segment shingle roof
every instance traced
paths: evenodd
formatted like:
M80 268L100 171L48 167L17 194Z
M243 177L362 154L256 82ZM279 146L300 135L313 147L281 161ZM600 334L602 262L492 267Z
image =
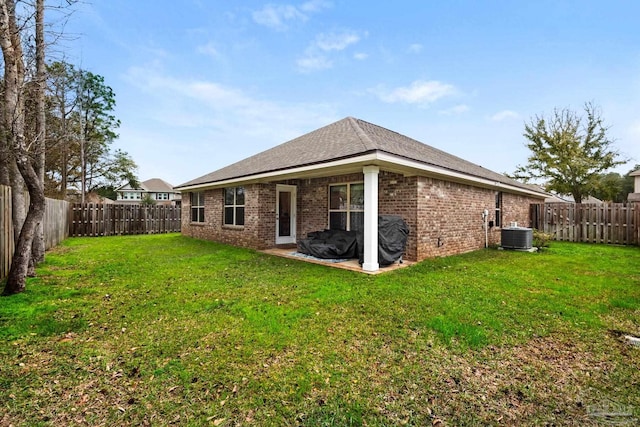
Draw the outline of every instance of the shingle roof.
M398 133L368 122L351 117L343 119L213 172L177 186L176 188L212 183L241 178L268 172L284 171L295 167L308 166L361 155L378 151L464 174L539 192L537 188L519 182Z
M142 188L149 192L173 192L173 186L167 182L159 178L152 178L141 183Z

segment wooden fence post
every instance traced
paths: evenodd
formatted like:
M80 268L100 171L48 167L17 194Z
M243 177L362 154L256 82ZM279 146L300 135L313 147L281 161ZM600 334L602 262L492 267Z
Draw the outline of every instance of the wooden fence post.
M607 244L640 245L640 202L627 202L629 203L592 204L555 203L535 204L530 205L531 223L533 227L553 235L555 240L562 241L581 242Z

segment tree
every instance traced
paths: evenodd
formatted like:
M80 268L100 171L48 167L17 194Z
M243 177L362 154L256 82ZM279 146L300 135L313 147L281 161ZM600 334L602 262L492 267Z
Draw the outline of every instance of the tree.
M108 154L108 145L118 137L114 130L119 127L120 123L111 113L115 106L115 95L112 89L104 83L104 77L88 72L80 72L78 93L79 97L80 131L80 158L81 188L83 199L96 176L104 176L99 165L101 159Z
M155 206L157 203L157 201L151 197L152 196L148 193L145 193L141 200L140 204L144 206Z
M72 65L65 62L55 62L49 65L49 144L47 150L47 170L46 179L48 191L51 196L65 198L68 186L79 188L83 196L100 188L117 187L126 182L137 182L136 174L137 166L131 157L124 151L111 149L111 144L118 136L115 132L120 123L113 114L115 103L115 93L105 82L103 77L85 70L78 70Z
M3 124L8 153L13 160L27 188L30 198L29 208L17 240L11 267L5 286L3 294L8 295L24 291L30 261L33 241L38 225L42 221L45 206L44 187L38 173L39 160L34 163L28 148L32 143L38 145L38 141L27 141L25 134L26 127L25 110L25 60L21 37L23 27L18 25L16 17L16 0L0 0L0 47L2 51L4 63L4 91L2 101ZM35 8L36 26L43 25L44 0L37 0ZM44 48L44 43L36 43L36 50ZM22 192L22 188L13 188L14 191ZM36 56L45 54L41 51L36 53ZM37 129L44 129L38 124Z
M44 0L37 0L35 7L35 37L36 75L34 80L35 84L35 131L33 157L33 163L34 169L38 176L38 180L44 197L45 158L46 140L46 98L45 94L46 78L45 53L44 26ZM31 258L29 265L29 274L34 277L36 264L43 262L45 257L45 244L43 219L45 206L43 206L42 214L36 226L37 227L32 244Z
M555 109L551 117L537 116L525 125L524 137L529 141L525 144L531 151L527 165L518 167L512 177L526 181L533 179L544 179L546 189L561 194L571 194L577 204L583 199L594 193L598 175L617 165L623 164L627 161L617 160L620 156L613 148L613 141L606 135L609 128L605 125L599 109L591 103L586 103L584 107L585 116L580 116L575 112L567 108L560 110Z
M73 181L74 171L79 167L75 162L79 148L79 127L77 117L73 121L73 114L77 107L77 93L76 82L78 78L78 72L73 65L63 61L57 61L47 66L48 85L47 132L48 131L45 182L47 194L51 197L66 199L68 186Z
M628 192L626 194L624 191L625 178L618 173L610 172L611 173L602 174L597 177L595 182L593 196L603 201L618 203L624 202L626 200Z

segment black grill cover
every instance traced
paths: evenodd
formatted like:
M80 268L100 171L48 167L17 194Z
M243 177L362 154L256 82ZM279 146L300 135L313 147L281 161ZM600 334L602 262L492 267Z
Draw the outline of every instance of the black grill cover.
M378 215L378 261L379 265L384 266L392 264L401 258L405 249L410 229L401 216L391 215ZM358 233L358 243L359 261L361 265L364 261L364 239L362 233Z
M308 233L307 238L298 241L298 252L324 259L341 259L354 258L358 257L356 232L339 230L325 230Z

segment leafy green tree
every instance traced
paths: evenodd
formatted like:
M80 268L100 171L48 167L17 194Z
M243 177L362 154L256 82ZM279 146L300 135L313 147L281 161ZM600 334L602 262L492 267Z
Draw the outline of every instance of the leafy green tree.
M605 201L609 201L617 203L622 203L627 201L629 193L634 193L634 177L629 175L636 170L640 170L640 164L636 164L627 174L623 176L617 173L611 173L600 175L597 182L595 192L593 196Z
M103 77L87 71L80 71L78 83L78 112L80 124L80 183L83 196L92 188L94 179L105 176L105 169L101 163L104 158L109 156L109 146L118 136L115 131L121 123L112 113L115 106L115 95L111 87L106 85Z
M47 128L47 147L45 185L47 194L51 197L66 199L68 186L77 180L79 144L79 120L77 120L77 97L76 82L79 72L73 65L65 62L53 62L47 66L48 79L47 84L48 89Z
M153 199L149 193L145 193L144 196L143 196L140 204L144 206L155 206L157 203L157 201Z
M98 187L94 190L99 196L113 200L117 200L117 188L111 185L107 186Z
M118 136L116 131L121 122L112 114L115 107L115 93L105 82L103 77L87 71L78 69L71 64L64 62L55 62L48 66L49 78L49 145L47 149L47 187L51 195L64 197L68 186L79 188L84 195L99 188L116 187L124 183L137 183L137 166L129 154L121 150L112 150L111 145Z
M627 196L623 189L625 181L625 178L618 173L613 172L605 174L599 175L595 182L594 191L592 195L597 198L604 201L617 203L624 202Z
M526 165L518 167L512 176L525 182L534 179L541 179L545 181L545 188L549 191L554 191L560 194L571 194L576 203L581 203L582 199L594 194L599 174L626 162L619 159L620 155L613 147L613 141L607 134L609 128L605 125L599 109L591 103L586 103L584 107L584 117L569 109L555 110L550 117L537 116L525 125L524 137L529 141L525 144L531 152Z

